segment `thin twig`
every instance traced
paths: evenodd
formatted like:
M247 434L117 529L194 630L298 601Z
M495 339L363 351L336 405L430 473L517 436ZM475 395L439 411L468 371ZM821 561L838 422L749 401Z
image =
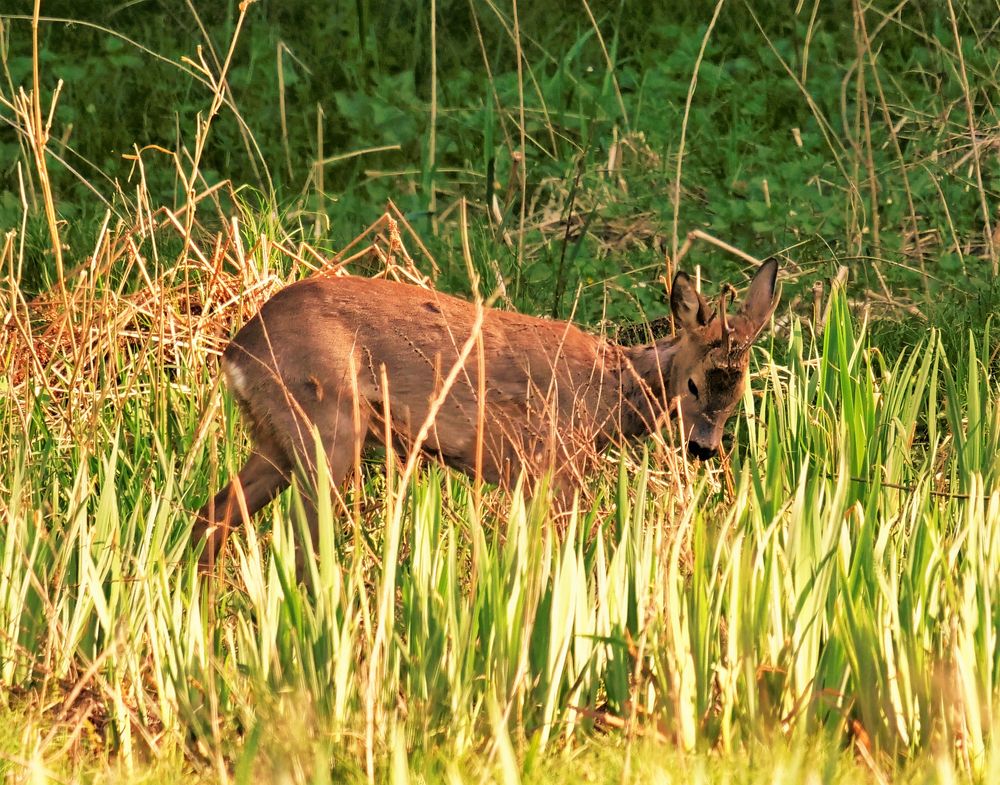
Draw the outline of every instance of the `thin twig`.
M716 24L725 0L718 0L710 22L703 37L690 80L688 90L681 127L673 194L672 257L676 260L678 248L678 235L681 189L681 179L687 130L691 108L701 65L708 42Z

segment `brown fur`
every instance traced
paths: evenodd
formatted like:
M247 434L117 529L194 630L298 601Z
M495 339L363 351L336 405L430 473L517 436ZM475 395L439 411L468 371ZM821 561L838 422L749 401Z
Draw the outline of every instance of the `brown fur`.
M723 428L743 393L748 350L775 308L776 262L770 261L758 271L740 313L720 320L682 272L673 279L671 306L680 333L643 347L621 347L570 324L487 308L483 312L480 336L483 360L473 350L443 400L422 449L447 464L494 483L511 484L523 471L530 479L552 469L556 485L570 485L583 479L589 458L610 443L651 433L668 416L679 411L689 449L699 458L717 452ZM364 446L385 442L387 410L393 443L405 450L411 445L476 324L477 306L441 293L387 280L315 277L291 285L276 294L234 337L221 362L230 386L252 430L256 448L239 475L197 514L194 540L207 539L201 562L210 565L243 505L250 516L288 486L293 471L304 472L307 487L315 457L314 427L321 437L334 485L344 480ZM480 407L481 384L486 395Z

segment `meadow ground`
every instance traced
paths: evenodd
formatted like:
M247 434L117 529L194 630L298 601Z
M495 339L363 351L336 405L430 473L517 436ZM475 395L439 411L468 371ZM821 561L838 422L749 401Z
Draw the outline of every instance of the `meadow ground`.
M107 9L20 1L0 12L0 368L0 769L10 782L476 782L935 783L1000 781L1000 740L991 733L1000 672L1000 392L997 381L1000 240L997 6L984 2L696 2L679 11L656 3L358 3L332 8L297 2L119 4ZM233 403L217 382L219 351L231 333L281 284L328 267L422 281L468 296L498 294L500 306L573 320L630 341L663 327L665 278L683 267L711 294L770 255L782 260L783 299L771 334L754 349L748 390L722 460L688 464L667 431L623 454L608 454L565 528L554 528L547 497L474 488L466 477L394 456L375 456L325 510L315 568L296 581L294 561L302 517L298 493L286 494L234 540L218 575L198 577L189 541L192 512L242 461L249 447Z

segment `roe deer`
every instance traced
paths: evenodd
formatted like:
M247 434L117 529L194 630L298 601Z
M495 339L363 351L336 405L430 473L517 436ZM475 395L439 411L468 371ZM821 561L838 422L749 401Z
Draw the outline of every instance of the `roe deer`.
M744 392L749 349L776 308L776 260L761 265L738 314L728 317L725 288L715 310L697 291L687 275L679 271L672 282L670 305L679 333L644 346L622 347L563 322L487 308L410 284L354 277L314 277L292 284L275 294L232 340L221 359L225 377L252 431L254 450L239 475L198 512L193 538L206 540L201 565L211 566L234 521L257 511L288 486L295 470L307 480L316 455L315 427L325 451L334 487L345 479L364 446L384 443L388 431L395 446L410 447L437 397L439 405L421 449L452 466L495 483L510 484L522 470L531 478L551 469L556 485L581 477L589 457L612 442L651 433L667 416L678 416L688 448L696 458L707 459L718 451L724 426ZM442 385L451 372L453 383L445 390ZM473 339L479 351L467 351Z

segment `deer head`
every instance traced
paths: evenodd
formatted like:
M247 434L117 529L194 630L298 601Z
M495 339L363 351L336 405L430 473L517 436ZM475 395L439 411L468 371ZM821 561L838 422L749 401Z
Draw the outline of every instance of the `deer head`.
M732 287L724 287L715 310L700 294L689 277L683 271L676 274L671 289L671 310L681 331L674 347L666 394L675 407L691 455L705 460L718 452L725 423L734 411L744 392L750 347L769 320L777 304L776 287L777 262L771 259L760 267L737 314L727 314L727 297Z

